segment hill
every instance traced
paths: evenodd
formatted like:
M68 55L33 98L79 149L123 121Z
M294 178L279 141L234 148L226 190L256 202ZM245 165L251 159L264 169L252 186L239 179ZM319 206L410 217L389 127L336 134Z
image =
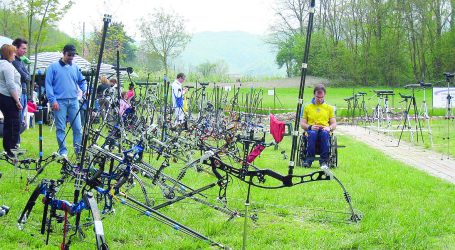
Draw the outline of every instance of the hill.
M265 38L261 36L245 32L233 31L229 32L203 32L194 34L191 41L180 57L176 60L176 64L181 64L189 66L191 68L205 62L215 62L223 59L228 65L230 74L236 74L258 76L270 76L274 75L285 76L285 69L279 69L275 63L275 54L272 50L271 46L265 43Z

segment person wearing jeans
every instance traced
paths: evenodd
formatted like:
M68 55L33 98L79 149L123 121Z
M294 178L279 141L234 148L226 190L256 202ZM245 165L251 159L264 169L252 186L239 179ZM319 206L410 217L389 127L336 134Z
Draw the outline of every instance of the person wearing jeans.
M78 154L80 151L80 147L82 139L82 130L79 108L79 102L76 97L76 99L70 98L64 99L58 99L59 109L53 111L54 113L57 140L59 147L59 154L63 155L68 154L68 151L65 144L66 127L67 117L71 127L73 131L73 144L75 149L75 153Z
M76 154L79 154L81 149L82 135L81 122L79 113L78 90L78 86L83 93L87 91L87 86L85 78L82 74L80 68L72 62L76 53L76 49L74 45L65 45L63 49L63 58L49 66L46 71L45 85L47 97L51 105L54 114L56 129L56 134L59 147L58 153L64 157L68 156L68 151L65 145L66 126L67 118L73 131L73 144Z
M12 63L16 69L19 73L21 78L22 95L20 97L21 104L23 108L20 113L20 125L25 124L24 118L27 111L26 106L27 108L27 84L31 79L29 72L20 58L27 53L27 47L28 43L25 39L17 38L13 41L12 45L16 47L16 55L15 59ZM20 144L20 136L19 136L17 144Z
M185 93L189 90L186 88L182 88L182 84L186 79L186 77L184 73L178 73L175 80L172 84L172 90L171 88L172 94L172 101L175 115L175 119L174 126L179 125L184 123L185 121L185 115L183 110L184 104L184 97Z
M330 146L330 132L336 129L336 121L333 106L327 104L325 101L326 89L322 84L314 86L314 96L310 104L305 106L301 123L302 128L307 131L308 136L307 145L307 150L304 167L311 167L314 158L316 153L316 145L319 140L320 146L320 164L321 168L326 169L328 168L328 162Z

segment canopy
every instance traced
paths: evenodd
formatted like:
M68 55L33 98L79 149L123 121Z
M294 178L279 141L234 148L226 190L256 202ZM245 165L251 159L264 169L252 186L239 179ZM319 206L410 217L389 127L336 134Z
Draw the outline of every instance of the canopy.
M61 52L42 52L37 54L37 71L40 70L45 73L46 68L52 63L58 61L63 56ZM72 62L79 66L83 72L90 72L92 64L85 59L77 55L76 54ZM104 75L109 78L116 77L116 72L113 65L102 63L100 70L100 76ZM121 70L121 77L126 77L127 73ZM34 63L35 55L32 55L30 59L32 63ZM96 64L92 66L96 67Z
M0 37L0 47L4 44L12 44L13 40L7 37L1 36Z
M62 52L42 52L37 54L37 71L40 70L44 72L48 66L52 63L56 62L61 59L63 55ZM90 69L91 64L85 59L77 55L76 54L73 60L73 63L77 64L82 70L83 71L89 71ZM35 61L35 55L32 55L30 59L32 63L32 67L31 67L33 70L33 64Z

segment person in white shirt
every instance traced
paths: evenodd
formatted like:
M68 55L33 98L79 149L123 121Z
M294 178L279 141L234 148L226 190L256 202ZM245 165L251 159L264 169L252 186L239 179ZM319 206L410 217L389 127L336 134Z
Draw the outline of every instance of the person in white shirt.
M9 157L16 157L12 151L16 148L20 133L20 112L23 108L20 99L22 88L20 80L21 76L12 63L16 55L16 46L4 44L1 48L1 54L2 58L0 61L0 109L4 117L3 140L3 146L6 153Z
M183 110L184 106L184 96L188 89L186 88L182 88L182 83L185 81L186 77L184 73L179 73L174 81L171 86L172 88L172 101L174 110L175 118L174 124L175 126L184 123L185 119L185 115Z

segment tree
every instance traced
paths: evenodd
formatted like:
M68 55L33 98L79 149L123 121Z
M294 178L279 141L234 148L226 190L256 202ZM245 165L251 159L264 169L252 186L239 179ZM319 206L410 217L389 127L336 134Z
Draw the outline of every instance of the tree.
M123 23L119 22L113 22L109 27L106 36L105 47L103 57L105 62L112 64L116 64L117 58L116 59L117 49L121 53L119 53L121 62L129 61L130 62L134 60L136 51L137 49L134 45L134 40L126 34L125 28ZM97 59L100 44L102 35L102 30L96 30L89 39L88 42L88 50L89 54L86 59L90 60Z
M33 45L38 44L39 47L40 40L36 40L38 36L42 36L40 32L46 32L48 26L52 25L63 18L66 11L75 3L71 0L18 0L14 2L14 6L13 11L17 14L21 14L27 16L28 22L27 30L24 30L23 36L28 35L28 40L30 45L33 44ZM40 21L41 31L35 23L35 21Z
M220 60L214 63L207 61L196 66L196 70L203 76L203 78L207 79L212 76L216 76L220 78L224 77L228 72L229 68L228 69L228 65L225 60Z
M292 77L293 75L293 70L295 62L295 57L293 52L294 42L294 37L291 37L286 41L280 44L278 54L277 52L276 58L276 62L281 69L285 65L287 77Z
M332 78L355 83L368 84L372 82L390 85L403 85L412 81L433 81L441 78L441 73L454 67L451 55L455 49L454 36L455 0L413 0L403 1L381 0L320 0L315 7L314 29L309 58L309 73L319 76L328 76ZM301 61L304 43L299 37L305 37L308 1L298 0L279 0L276 10L277 21L271 29L272 37L269 42L274 45L277 50L276 62L280 66L293 62L291 73L295 72ZM293 45L287 44L294 38Z
M212 75L215 71L216 65L215 63L211 63L207 61L207 62L199 64L196 68L198 72L200 72L204 78L207 78Z
M191 39L191 36L186 32L185 27L184 19L180 16L176 14L168 14L162 9L155 9L153 14L147 15L151 18L149 19L142 18L140 24L139 28L144 39L145 50L149 52L153 52L159 55L166 74L168 73L169 61L171 58L176 57L182 52Z
M28 55L29 57L33 47L36 54L39 50L39 47L41 43L41 37L45 36L47 31L47 27L53 24L62 18L65 11L67 11L74 3L70 0L62 0L64 1L56 0L18 0L14 2L14 6L13 10L15 14L27 16L28 22L28 30L24 30L23 37L27 32L29 45ZM27 93L29 97L32 95L32 84L28 84ZM35 76L34 72L36 69L36 63L34 69L31 73L33 74L32 81L33 83ZM34 22L39 20L39 26ZM22 30L24 27L19 26ZM36 62L36 55L35 60Z

